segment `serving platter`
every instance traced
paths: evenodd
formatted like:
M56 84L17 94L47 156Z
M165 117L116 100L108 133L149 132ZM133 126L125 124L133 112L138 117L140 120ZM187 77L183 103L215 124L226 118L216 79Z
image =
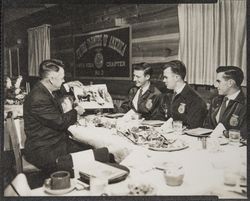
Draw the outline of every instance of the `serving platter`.
M185 142L186 141L180 140L182 139L177 139L176 141L170 144L165 145L164 143L161 147L155 147L151 146L147 147L151 150L158 151L164 151L168 152L177 151L185 149L189 147Z

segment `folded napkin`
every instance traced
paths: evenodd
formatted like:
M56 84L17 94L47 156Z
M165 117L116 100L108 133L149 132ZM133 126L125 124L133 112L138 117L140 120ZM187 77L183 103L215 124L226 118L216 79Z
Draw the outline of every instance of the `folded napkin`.
M218 137L223 136L223 131L226 130L226 129L222 123L219 123L213 131L210 136L211 137Z

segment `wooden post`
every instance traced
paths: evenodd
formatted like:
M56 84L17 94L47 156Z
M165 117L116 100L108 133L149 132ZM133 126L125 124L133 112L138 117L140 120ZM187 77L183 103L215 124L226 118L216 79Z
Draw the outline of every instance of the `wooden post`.
M20 71L19 58L19 47L16 48L17 54L17 64L18 76L20 75Z
M12 76L12 63L11 52L11 48L8 49L9 57L9 75L11 79Z

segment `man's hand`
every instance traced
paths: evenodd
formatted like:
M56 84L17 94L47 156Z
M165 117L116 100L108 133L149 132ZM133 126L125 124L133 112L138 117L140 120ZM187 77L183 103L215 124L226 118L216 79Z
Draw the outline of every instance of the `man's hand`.
M67 84L69 88L73 87L77 86L75 87L80 87L84 85L79 81L73 81L65 83Z
M85 109L79 105L77 105L74 109L77 111L78 115L82 115L85 111Z

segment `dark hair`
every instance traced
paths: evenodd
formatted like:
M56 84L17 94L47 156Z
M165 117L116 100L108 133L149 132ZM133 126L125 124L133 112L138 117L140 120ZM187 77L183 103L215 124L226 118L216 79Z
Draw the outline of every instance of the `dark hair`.
M184 63L178 60L172 60L174 61L167 62L167 63L163 65L162 69L164 70L170 67L173 73L177 74L177 75L181 76L181 77L184 81L186 74L186 68Z
M134 70L143 70L144 72L144 76L149 75L150 75L150 79L153 73L153 70L151 66L147 63L143 62L143 63L134 64L133 67Z
M223 78L227 80L229 79L233 79L238 87L240 87L242 82L243 82L244 77L243 72L239 67L231 66L219 66L216 70L217 73L224 72Z
M54 71L54 72L58 72L60 68L64 68L64 65L62 61L61 60L53 59L50 59L42 61L39 67L39 74L40 78L44 78L48 76L49 72Z

